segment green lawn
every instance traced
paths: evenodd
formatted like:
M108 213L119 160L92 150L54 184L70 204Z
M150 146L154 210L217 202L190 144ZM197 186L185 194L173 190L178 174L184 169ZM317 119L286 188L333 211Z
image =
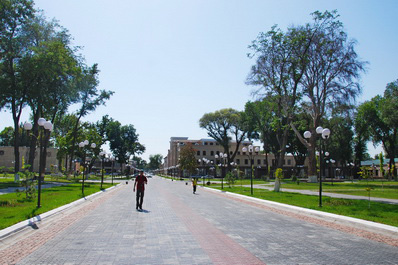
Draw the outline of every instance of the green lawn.
M328 192L344 194L364 196L368 196L366 189L368 187L372 188L370 195L373 197L393 199L398 199L398 182L394 181L388 182L377 182L369 181L368 183L365 181L358 182L351 183L343 182L335 183L325 182L321 185L324 192ZM291 189L304 190L308 190L319 191L319 183L301 183L298 185L292 182L282 183L282 188Z
M326 212L372 221L394 226L398 226L398 205L394 205L374 202L370 201L370 210L368 207L369 202L366 200L352 200L323 197L323 207L320 209L318 205L319 201L319 196L313 196L287 192L276 192L260 189L254 189L254 197L267 200L283 203ZM225 186L224 191L232 192L245 195L250 196L250 188L237 186L230 188Z
M19 194L16 193L12 193L0 195L0 229L3 229L14 224L51 210L79 199L82 198L81 185L82 184L75 183L64 186L59 186L42 190L41 201L42 208L37 208L37 198L30 200L26 200L24 192ZM84 190L85 196L95 193L100 191L100 183L86 183ZM112 185L104 182L103 188L107 188Z

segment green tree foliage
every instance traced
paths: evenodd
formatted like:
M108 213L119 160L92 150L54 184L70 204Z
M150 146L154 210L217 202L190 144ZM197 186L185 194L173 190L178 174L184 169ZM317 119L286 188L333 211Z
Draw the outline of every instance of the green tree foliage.
M23 87L21 78L22 74L22 70L19 63L26 55L28 51L28 43L25 38L26 26L34 16L33 2L26 0L2 0L0 3L0 75L0 109L5 107L11 111L14 124L14 135L15 173L19 172L20 166L19 144L20 138L18 129L22 110L26 106L27 88Z
M273 120L277 117L274 116L272 104L269 100L264 99L253 102L247 102L245 106L244 117L248 126L248 135L255 139L259 139L262 143L266 158L266 168L268 168L268 153L278 153L279 147L277 140L276 134L273 125Z
M194 174L198 165L198 163L196 159L196 151L193 147L191 143L188 143L180 147L179 157L178 162L180 166L180 169L183 170L187 171L190 175Z
M74 149L77 142L77 132L79 128L81 118L96 110L97 106L104 105L114 92L105 90L98 90L97 86L99 83L98 78L99 70L97 64L95 64L91 67L83 66L81 74L77 77L75 85L76 85L78 92L78 97L77 102L79 106L75 114L77 119L74 125L73 134L71 156L70 160L70 164L69 168L72 169L72 162L74 153Z
M374 145L381 143L386 153L389 159L390 157L389 168L392 168L393 162L397 152L398 134L398 126L397 122L398 108L398 80L388 84L383 96L377 95L369 101L365 102L359 106L356 120L360 121L364 121L361 128L364 134L367 134L372 141ZM396 177L396 172L394 171L394 177Z
M156 154L154 155L150 155L149 158L148 169L155 170L160 168L163 162L163 156L160 154Z
M122 125L117 121L112 120L108 122L107 131L107 139L110 144L110 149L113 154L121 164L123 163L127 163L129 159L138 154L142 154L145 150L144 146L138 142L139 135L137 134L135 129L133 125Z
M255 92L262 99L270 100L274 103L274 114L279 118L277 135L279 135L280 158L279 167L282 163L288 138L289 130L288 125L292 127L300 141L307 147L309 156L309 175L316 175L316 160L315 155L316 137L315 128L319 126L321 119L327 118L333 108L341 106L350 106L360 91L358 81L359 75L364 69L365 62L360 61L355 51L355 41L348 39L342 24L338 19L338 15L336 11L322 13L317 11L312 14L313 21L302 26L289 27L285 33L275 26L267 33L260 33L259 37L254 41L250 47L254 52L250 57L256 57L256 64L252 67L247 83L261 87ZM298 106L310 115L312 120L309 130L313 133L309 143L304 139L294 125Z
M207 130L208 135L215 140L219 144L223 147L224 151L227 155L228 169L230 169L230 164L234 159L239 149L241 142L245 139L247 135L248 127L245 121L242 117L242 113L238 111L231 108L218 110L212 113L207 113L203 115L199 122L200 127ZM235 150L230 150L230 143L232 139L236 142ZM233 151L231 156L230 151Z
M0 146L12 146L14 143L14 131L13 127L9 126L10 127L5 127L0 133Z

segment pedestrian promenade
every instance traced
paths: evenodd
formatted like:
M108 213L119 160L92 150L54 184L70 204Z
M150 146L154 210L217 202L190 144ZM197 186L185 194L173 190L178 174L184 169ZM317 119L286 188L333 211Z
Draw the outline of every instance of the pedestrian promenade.
M135 210L135 200L132 182L127 185L123 183L117 188L98 196L92 201L83 204L76 209L64 213L53 221L46 224L38 223L36 229L7 241L7 245L0 250L0 264L164 264L396 264L398 260L398 242L383 243L376 238L365 237L336 229L332 226L327 226L273 210L255 203L230 197L221 192L215 192L199 187L196 195L192 193L192 186L183 183L154 177L148 180L142 212Z

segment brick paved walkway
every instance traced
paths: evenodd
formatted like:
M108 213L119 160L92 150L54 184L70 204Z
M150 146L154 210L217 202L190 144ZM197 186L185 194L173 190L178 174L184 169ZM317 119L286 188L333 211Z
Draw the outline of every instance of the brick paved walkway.
M149 182L144 201L144 212L135 211L134 195L131 183L107 194L62 219L62 222L57 222L34 232L24 243L16 242L14 246L0 252L0 263L37 264L265 264L398 264L398 247L383 243L329 227L279 213L256 204L234 199L199 188L197 195L192 195L192 187L182 182L172 182L164 179L152 178Z

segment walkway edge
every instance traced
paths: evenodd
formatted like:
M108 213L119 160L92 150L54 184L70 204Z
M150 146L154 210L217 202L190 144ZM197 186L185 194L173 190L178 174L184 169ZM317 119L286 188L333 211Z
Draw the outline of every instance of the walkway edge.
M52 216L56 214L66 210L72 207L87 201L87 200L102 194L105 192L115 188L121 185L121 183L104 190L95 193L83 198L77 200L65 205L59 207L29 219L20 222L4 229L0 230L0 240L13 234L23 229L33 225L37 222L39 222Z
M223 191L206 187L202 187L202 188L221 193L248 201L252 201L275 208L281 209L300 214L304 214L313 217L321 218L328 221L345 225L377 233L381 233L385 235L392 236L398 238L398 227L382 224L374 222L346 216L330 213L300 207L267 200L252 197L235 193Z

